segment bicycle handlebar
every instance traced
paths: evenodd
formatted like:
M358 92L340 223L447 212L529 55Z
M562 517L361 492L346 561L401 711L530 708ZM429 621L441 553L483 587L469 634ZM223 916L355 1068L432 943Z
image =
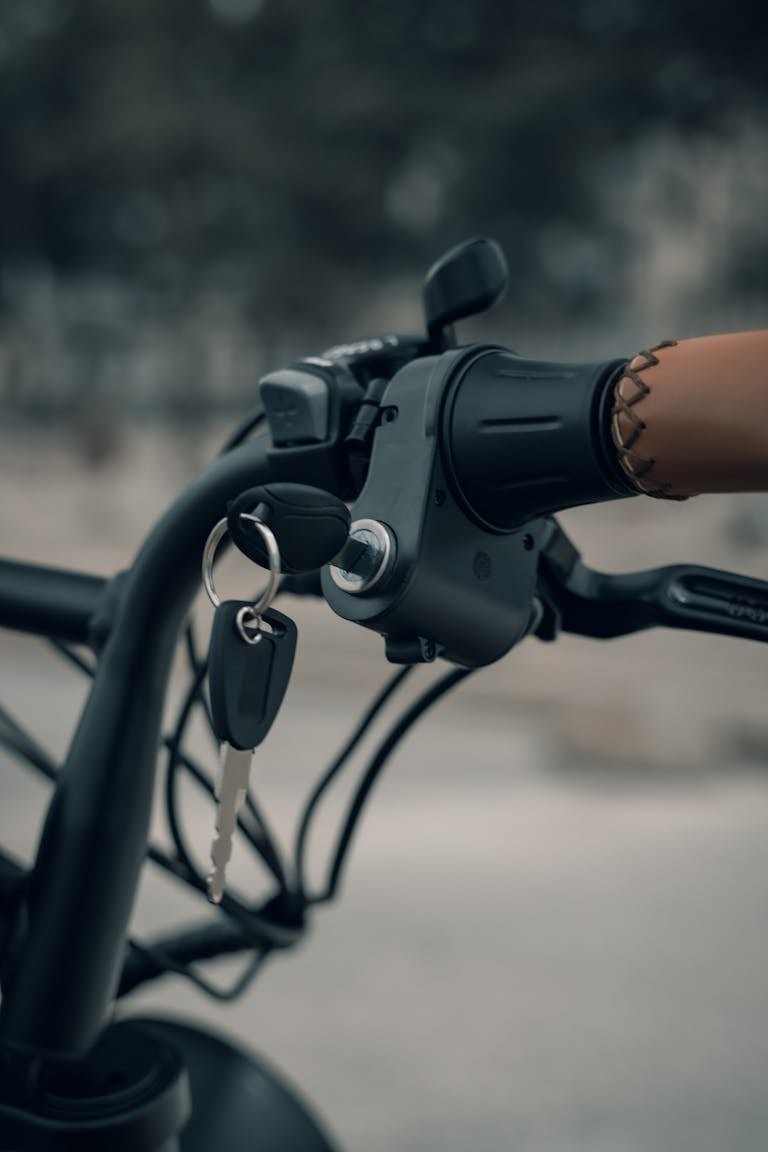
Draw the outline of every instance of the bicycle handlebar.
M29 1051L68 1054L87 1049L102 1026L117 987L124 951L124 938L147 843L162 708L178 631L199 586L200 559L207 534L228 500L268 476L264 445L255 441L224 456L185 490L153 530L126 576L119 606L99 663L90 696L75 733L46 818L29 886L24 928L5 960L0 1030L4 1043Z
M657 348L652 359L566 366L527 361L491 345L445 351L434 323L428 341L366 341L273 375L263 396L272 430L272 441L248 444L227 454L184 492L152 533L123 581L90 697L69 751L44 828L19 929L5 959L0 1027L3 1043L37 1053L69 1054L89 1046L102 1024L117 986L127 923L145 851L163 699L177 632L197 589L203 542L229 501L256 484L283 479L318 485L353 503L352 517L377 520L393 535L392 563L378 586L357 595L339 587L324 568L323 591L337 614L386 634L389 659L407 663L440 655L469 667L499 658L542 619L533 611L542 574L547 569L547 609L557 610L551 513L575 505L630 496L650 483L672 497L694 491L736 491L768 486L768 424L759 420L768 332L705 339ZM570 565L569 611L582 631L589 598L573 580L583 571ZM76 580L68 586L74 614L72 639L83 639L84 612ZM730 381L729 397L718 395L718 378ZM461 314L446 305L441 309L452 321ZM611 444L611 425L620 447Z
M108 581L98 576L6 560L0 561L0 626L41 634L76 643L88 644L92 639L91 627L94 616L108 589Z
M702 493L768 491L768 330L663 342L629 360L593 365L567 365L525 361L503 350L480 350L454 383L447 400L445 444L453 466L454 481L467 506L481 522L498 530L509 530L529 517L578 505L641 493L674 500Z

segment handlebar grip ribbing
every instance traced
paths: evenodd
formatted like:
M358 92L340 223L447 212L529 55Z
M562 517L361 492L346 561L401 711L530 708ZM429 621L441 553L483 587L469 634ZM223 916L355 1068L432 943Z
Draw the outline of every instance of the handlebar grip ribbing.
M665 342L641 353L629 362L615 383L611 430L621 466L636 489L650 496L680 500L699 493L768 491L768 330Z
M622 359L590 364L564 364L524 359L507 350L481 346L471 350L453 373L443 408L443 454L455 494L471 516L493 531L510 531L536 517L570 507L636 495L635 490L617 462L608 427L613 399L613 383L624 366Z

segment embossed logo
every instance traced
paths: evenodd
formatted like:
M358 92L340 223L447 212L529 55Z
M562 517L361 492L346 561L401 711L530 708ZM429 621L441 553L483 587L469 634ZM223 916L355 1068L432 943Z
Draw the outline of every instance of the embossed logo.
M768 608L762 606L759 601L743 597L729 599L727 612L731 617L762 625L768 624Z
M484 581L488 580L492 573L492 561L490 555L484 551L480 551L475 554L473 561L473 571L475 575L479 580Z

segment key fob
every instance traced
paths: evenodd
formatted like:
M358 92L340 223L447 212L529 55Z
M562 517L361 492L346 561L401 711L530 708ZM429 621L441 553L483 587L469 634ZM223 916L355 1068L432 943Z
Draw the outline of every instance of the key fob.
M209 690L213 725L217 739L242 750L254 749L265 739L283 702L293 665L297 639L296 624L287 616L272 608L263 611L259 642L252 645L242 638L236 619L239 610L250 607L248 601L225 601L218 606L214 616L209 649ZM255 629L248 625L248 631L255 635Z

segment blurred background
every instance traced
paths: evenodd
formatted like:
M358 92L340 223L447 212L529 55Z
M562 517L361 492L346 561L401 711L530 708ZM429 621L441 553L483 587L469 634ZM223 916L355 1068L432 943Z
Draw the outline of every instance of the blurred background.
M493 337L523 354L596 359L631 353L665 338L766 326L768 307L768 13L756 3L647 5L635 0L558 0L547 5L451 0L3 0L0 27L0 536L6 555L108 573L124 566L154 520L254 404L261 373L349 337L421 328L420 281L430 262L464 237L487 233L502 242L512 271L510 292L491 316L463 328L466 339ZM269 964L243 1005L220 1009L177 981L136 996L137 1005L182 1009L238 1035L276 1061L304 1087L347 1149L518 1149L524 1152L764 1151L768 1137L768 983L765 655L757 644L660 632L605 644L565 639L554 648L530 643L473 679L411 736L378 791L356 846L341 905L322 915L307 947ZM285 837L306 790L386 672L380 640L299 604L300 656L286 709L257 766L257 787ZM566 514L563 521L591 564L615 571L686 559L768 577L768 500L747 495L667 506L645 500ZM2 636L1 697L61 755L85 689L35 641ZM29 859L46 794L2 754L2 843ZM200 913L177 889L153 881L142 891L135 922L142 933ZM212 816L190 794L189 826L205 860ZM333 809L313 848L318 868L335 822Z

